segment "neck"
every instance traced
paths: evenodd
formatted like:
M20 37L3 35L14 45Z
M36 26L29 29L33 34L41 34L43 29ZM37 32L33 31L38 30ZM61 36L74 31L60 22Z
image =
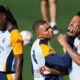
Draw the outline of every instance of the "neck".
M42 40L51 41L49 39L40 38L38 39Z
M6 30L8 30L12 28L13 26L11 22L9 22L8 21Z
M80 35L78 36L79 38L80 36Z

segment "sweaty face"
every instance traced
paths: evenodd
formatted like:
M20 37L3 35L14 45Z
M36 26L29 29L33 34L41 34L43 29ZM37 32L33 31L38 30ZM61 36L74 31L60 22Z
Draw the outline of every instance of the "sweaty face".
M40 26L38 31L39 35L39 38L43 40L49 40L53 38L54 36L53 32L49 24L47 23L44 24Z
M68 27L68 32L66 33L70 36L79 36L80 34L80 16L77 16L73 17L73 18L70 23Z

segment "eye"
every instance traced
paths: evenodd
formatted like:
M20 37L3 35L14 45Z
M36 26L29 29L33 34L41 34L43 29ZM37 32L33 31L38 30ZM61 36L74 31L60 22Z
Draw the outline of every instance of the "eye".
M47 32L49 28L46 28L46 30Z
M49 27L50 28L51 28L50 24Z
M70 32L69 28L67 31L68 32Z
M47 30L52 29L50 25L49 25L48 29L47 27L45 31L49 31Z

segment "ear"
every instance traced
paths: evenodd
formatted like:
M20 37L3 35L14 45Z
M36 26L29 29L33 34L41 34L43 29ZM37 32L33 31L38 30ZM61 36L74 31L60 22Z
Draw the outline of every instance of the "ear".
M2 17L4 19L6 19L6 16L3 12Z
M38 32L36 32L37 37L40 38L41 38L41 34Z

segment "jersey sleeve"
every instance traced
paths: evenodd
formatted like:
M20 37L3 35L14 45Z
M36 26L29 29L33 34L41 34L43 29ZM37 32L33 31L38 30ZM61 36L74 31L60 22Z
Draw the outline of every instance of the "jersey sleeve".
M53 66L66 67L68 68L69 66L70 60L69 61L68 63L67 60L68 59L70 59L69 56L70 55L61 56L55 52L54 52L53 48L43 44L40 45L43 55L43 57L44 57L47 64L48 65L53 67ZM65 58L66 56L66 60Z
M73 49L79 54L80 54L80 39L79 41L75 40L74 47Z
M79 42L79 55L80 53L80 40Z
M11 43L13 50L14 55L24 54L23 53L23 41L22 37L19 32L18 30L13 30L11 33Z
M69 44L73 49L74 45L74 41L76 37L74 36L75 37L69 36L67 36L67 39Z

